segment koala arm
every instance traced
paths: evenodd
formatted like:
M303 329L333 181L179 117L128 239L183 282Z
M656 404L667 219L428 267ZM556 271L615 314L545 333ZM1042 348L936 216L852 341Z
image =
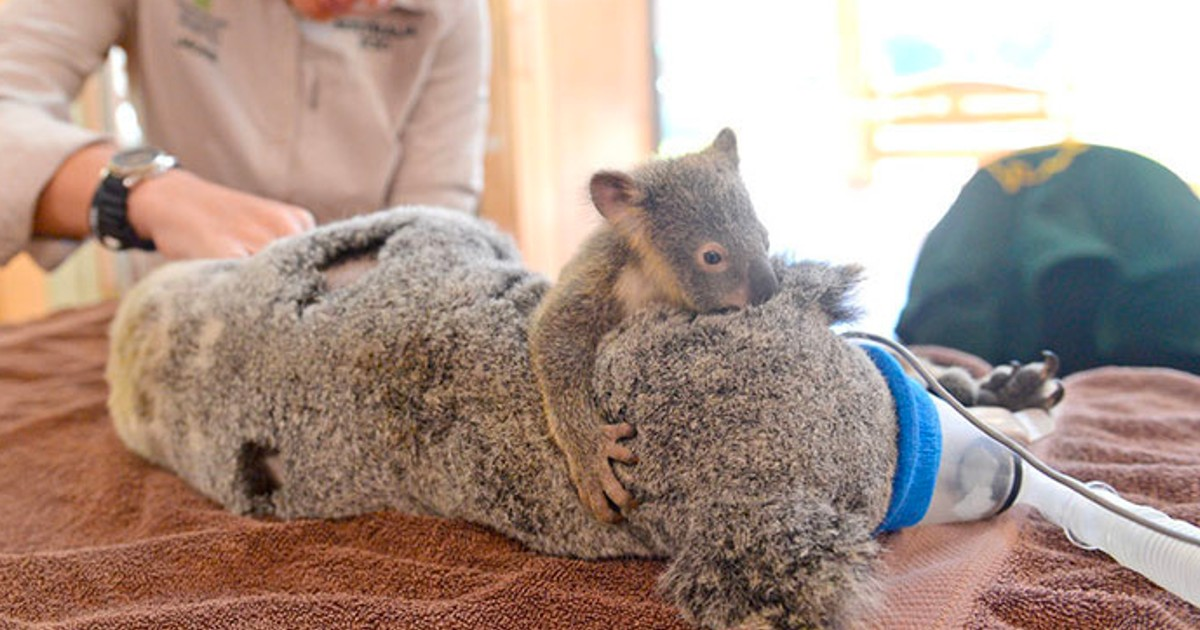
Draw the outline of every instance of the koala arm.
M631 464L636 463L636 456L617 440L634 436L633 427L626 423L607 425L595 403L589 375L593 373L598 345L602 337L620 321L619 305L603 297L608 293L588 286L586 273L582 278L564 274L564 278L547 296L532 319L530 335L531 359L551 437L566 457L571 478L583 503L602 521L614 523L622 520L622 515L609 502L624 510L637 507L633 497L615 476L610 460Z
M1023 364L1015 361L1009 364L997 366L981 378L974 377L966 369L956 366L942 366L925 361L925 365L931 369L940 384L944 387L960 402L968 406L997 406L1013 411L1031 408L1051 409L1061 401L1064 395L1064 386L1056 377L1059 366L1058 356L1045 350L1041 361Z

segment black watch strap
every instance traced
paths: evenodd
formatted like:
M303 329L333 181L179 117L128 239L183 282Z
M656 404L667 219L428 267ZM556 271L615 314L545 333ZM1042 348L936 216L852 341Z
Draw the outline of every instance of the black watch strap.
M152 240L143 238L137 235L129 221L127 215L129 190L120 178L108 174L100 183L92 200L91 217L91 228L94 235L109 249L122 250L134 248L153 251L157 248Z

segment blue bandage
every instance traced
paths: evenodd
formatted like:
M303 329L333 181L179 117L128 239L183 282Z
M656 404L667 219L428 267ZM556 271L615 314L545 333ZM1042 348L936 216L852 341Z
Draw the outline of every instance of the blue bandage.
M925 516L930 504L939 468L942 444L941 427L936 408L929 394L922 384L906 375L897 360L881 348L868 344L860 344L884 377L895 403L898 422L897 445L898 455L891 500L885 518L875 532L888 532L915 525Z

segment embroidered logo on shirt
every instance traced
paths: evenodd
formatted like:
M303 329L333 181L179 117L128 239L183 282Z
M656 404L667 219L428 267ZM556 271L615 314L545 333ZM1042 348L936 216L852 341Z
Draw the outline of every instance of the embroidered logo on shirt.
M221 31L228 25L228 20L211 15L212 0L176 0L179 11L179 25L185 33L175 41L176 46L195 52L212 61L218 60L217 48L219 48Z
M387 50L395 41L415 37L418 31L416 25L410 22L406 23L390 23L375 19L353 18L344 18L333 21L334 28L355 31L359 36L360 46L365 49L380 50ZM410 13L406 11L396 11L396 13Z
M1068 168L1077 155L1087 150L1087 145L1068 141L1061 146L1060 150L1044 160L1036 167L1021 159L1002 160L987 167L987 171L1000 185L1007 194L1016 194L1024 189L1042 184ZM1040 150L1045 147L1040 147L1034 150Z

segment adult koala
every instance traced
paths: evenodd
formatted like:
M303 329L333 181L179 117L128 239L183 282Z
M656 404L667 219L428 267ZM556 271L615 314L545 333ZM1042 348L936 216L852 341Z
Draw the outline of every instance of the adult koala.
M897 411L887 383L866 352L832 333L829 325L852 315L845 298L859 277L857 268L775 262L781 290L769 301L737 312L697 316L653 307L627 319L601 343L592 382L600 408L609 422L630 422L638 432L628 443L641 459L636 466L617 465L617 474L642 504L619 525L602 523L579 501L562 454L550 440L527 350L527 322L549 284L524 268L510 239L483 221L437 208L403 208L341 222L274 244L248 260L175 263L155 272L127 295L114 322L108 375L115 428L132 450L182 476L195 488L236 512L281 517L337 517L384 509L459 518L485 525L542 552L588 558L635 556L671 559L660 584L689 620L708 628L760 620L778 627L845 625L869 598L871 566L879 547L873 536L888 511L897 464Z

